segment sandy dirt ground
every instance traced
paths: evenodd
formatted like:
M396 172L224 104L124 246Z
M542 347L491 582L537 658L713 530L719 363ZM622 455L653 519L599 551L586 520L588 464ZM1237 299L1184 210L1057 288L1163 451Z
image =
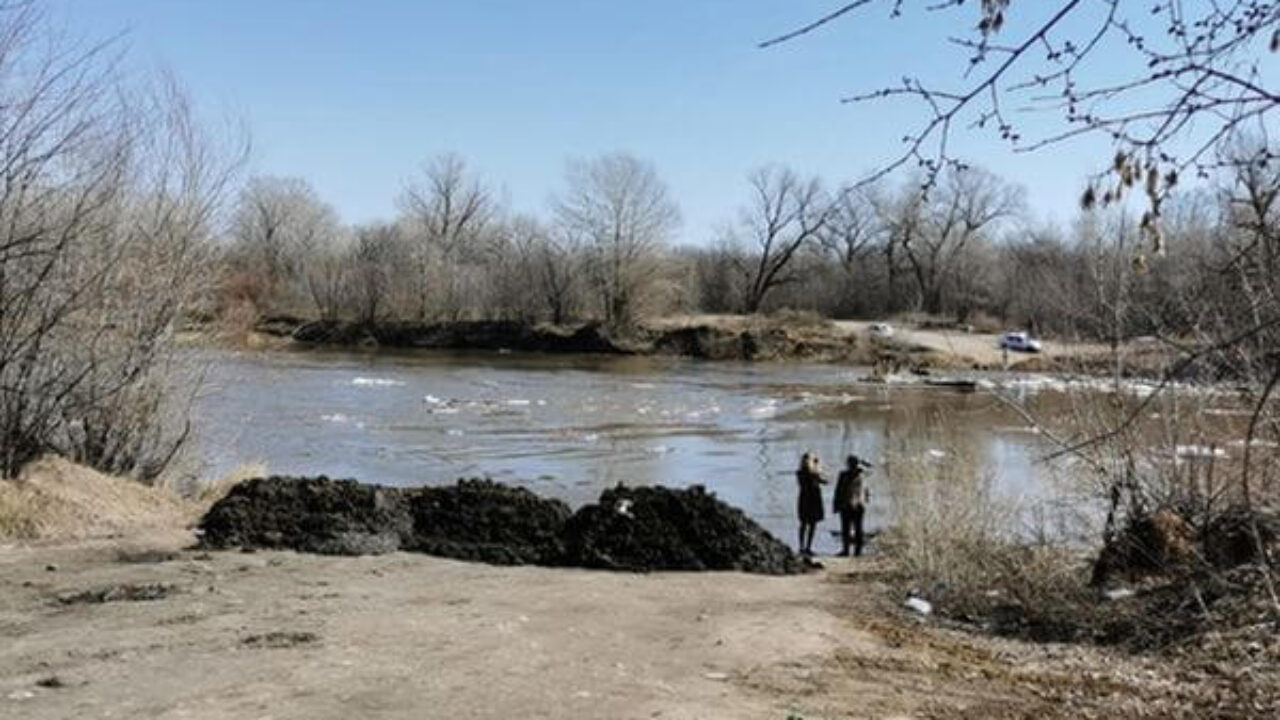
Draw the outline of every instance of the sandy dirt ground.
M1027 645L934 628L891 604L876 560L828 560L827 570L802 577L765 577L736 574L621 574L576 570L489 567L405 554L359 558L304 556L291 553L208 553L185 549L192 536L170 532L163 536L0 550L0 717L31 720L101 718L231 719L462 718L985 718L1164 717L1152 709L1178 707L1180 683L1157 661L1075 647ZM124 599L101 591L130 585L152 599Z
M920 330L894 325L895 338L907 344L923 346L941 354L987 367L1001 367L1003 360L1003 353L999 347L1000 334L972 332L967 333L956 330ZM1015 367L1031 358L1039 357L1051 360L1062 360L1106 352L1107 348L1101 345L1084 343L1067 343L1044 341L1042 353L1034 354L1011 352L1008 357L1010 367ZM836 321L835 326L863 337L867 337L871 321Z
M976 365L991 369L1003 367L1005 354L998 348L1001 334L939 329L922 330L891 322L896 340L906 345L926 348L948 359L950 363L959 366ZM1008 356L1009 367L1014 368L1033 359L1039 361L1062 361L1104 355L1109 351L1105 345L1094 343L1075 343L1043 341L1043 352L1035 354L1011 352ZM748 317L733 315L682 315L650 321L654 327L663 329L693 325L707 325L733 329L746 327ZM865 320L830 321L838 331L865 339L870 337L869 326L884 321Z

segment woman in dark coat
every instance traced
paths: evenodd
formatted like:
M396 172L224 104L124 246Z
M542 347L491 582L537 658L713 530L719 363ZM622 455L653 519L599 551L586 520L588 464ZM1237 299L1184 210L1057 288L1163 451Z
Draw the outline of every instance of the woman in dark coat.
M799 550L802 555L812 556L812 545L817 523L824 519L824 510L820 485L828 482L821 475L818 458L812 452L807 452L802 456L797 475L799 494L797 508L800 523L799 536Z

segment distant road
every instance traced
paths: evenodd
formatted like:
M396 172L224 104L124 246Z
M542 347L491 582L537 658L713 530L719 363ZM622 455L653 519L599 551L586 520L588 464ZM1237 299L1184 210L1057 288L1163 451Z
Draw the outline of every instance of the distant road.
M896 339L906 343L924 346L936 352L966 359L985 366L999 366L1002 361L1002 352L999 347L1000 334L972 332L968 333L957 330L944 330L940 329L920 330L893 325ZM1098 344L1043 341L1043 352L1039 354L1009 352L1009 361L1011 366L1037 356L1053 359L1061 359L1089 354L1106 352L1105 346ZM868 335L869 327L877 321L835 321L835 325L845 331L864 337Z

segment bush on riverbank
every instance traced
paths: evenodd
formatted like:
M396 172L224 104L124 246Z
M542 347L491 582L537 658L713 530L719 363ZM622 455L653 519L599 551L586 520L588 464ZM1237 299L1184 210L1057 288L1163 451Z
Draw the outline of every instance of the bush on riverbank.
M1243 647L1273 633L1277 614L1266 575L1274 566L1280 534L1280 514L1263 510L1250 513L1238 507L1222 508L1207 522L1191 521L1170 507L1129 516L1097 553L1073 538L1099 538L1098 529L1083 523L1074 534L1068 530L1077 523L1067 504L1056 506L1052 517L1039 517L1049 527L1027 528L1028 511L1011 503L997 501L979 461L954 449L965 445L950 441L944 422L931 430L901 442L886 455L895 524L881 540L881 548L898 562L901 591L913 590L926 598L940 615L998 634L1046 642L1089 642L1145 651L1202 642L1208 633L1232 633ZM1252 531L1256 521L1264 547L1260 554Z

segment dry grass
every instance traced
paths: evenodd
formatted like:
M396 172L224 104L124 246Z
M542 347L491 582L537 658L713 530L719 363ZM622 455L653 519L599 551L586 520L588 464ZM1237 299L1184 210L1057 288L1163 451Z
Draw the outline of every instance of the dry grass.
M186 525L191 514L191 503L161 488L148 487L133 480L104 474L57 457L44 457L27 465L15 480L0 480L0 538L15 540L56 539L80 539L138 531L182 528Z
M1049 532L1028 532L1028 518L1033 517L1041 524L1059 528L1074 521L1061 504L1061 516L1048 517L1044 514L1052 505L1038 506L1039 514L1017 501L998 495L983 461L970 450L972 444L953 437L953 430L942 416L924 425L928 429L907 438L887 451L886 483L891 495L895 523L882 542L885 549L898 563L907 586L919 591L948 616L977 621L999 632L1052 640L1074 639L1079 624L1061 621L1062 614L1074 616L1089 593L1086 555Z
M199 481L190 493L190 500L200 508L202 512L222 498L236 485L250 479L265 477L269 474L265 462L255 461L240 464L221 477Z
M61 458L48 456L27 465L15 480L0 479L0 540L74 540L158 530L177 530L190 527L234 485L247 479L267 475L263 463L245 463L220 478L197 482L182 491L168 485L147 486L132 479L104 474Z
M992 548L1009 543L1016 525L1016 506L993 495L991 477L970 449L972 444L953 437L951 431L939 420L928 424L929 430L909 436L886 454L886 484L890 491L895 525L886 539L908 575L926 585L965 586L979 584L988 571L987 559Z

